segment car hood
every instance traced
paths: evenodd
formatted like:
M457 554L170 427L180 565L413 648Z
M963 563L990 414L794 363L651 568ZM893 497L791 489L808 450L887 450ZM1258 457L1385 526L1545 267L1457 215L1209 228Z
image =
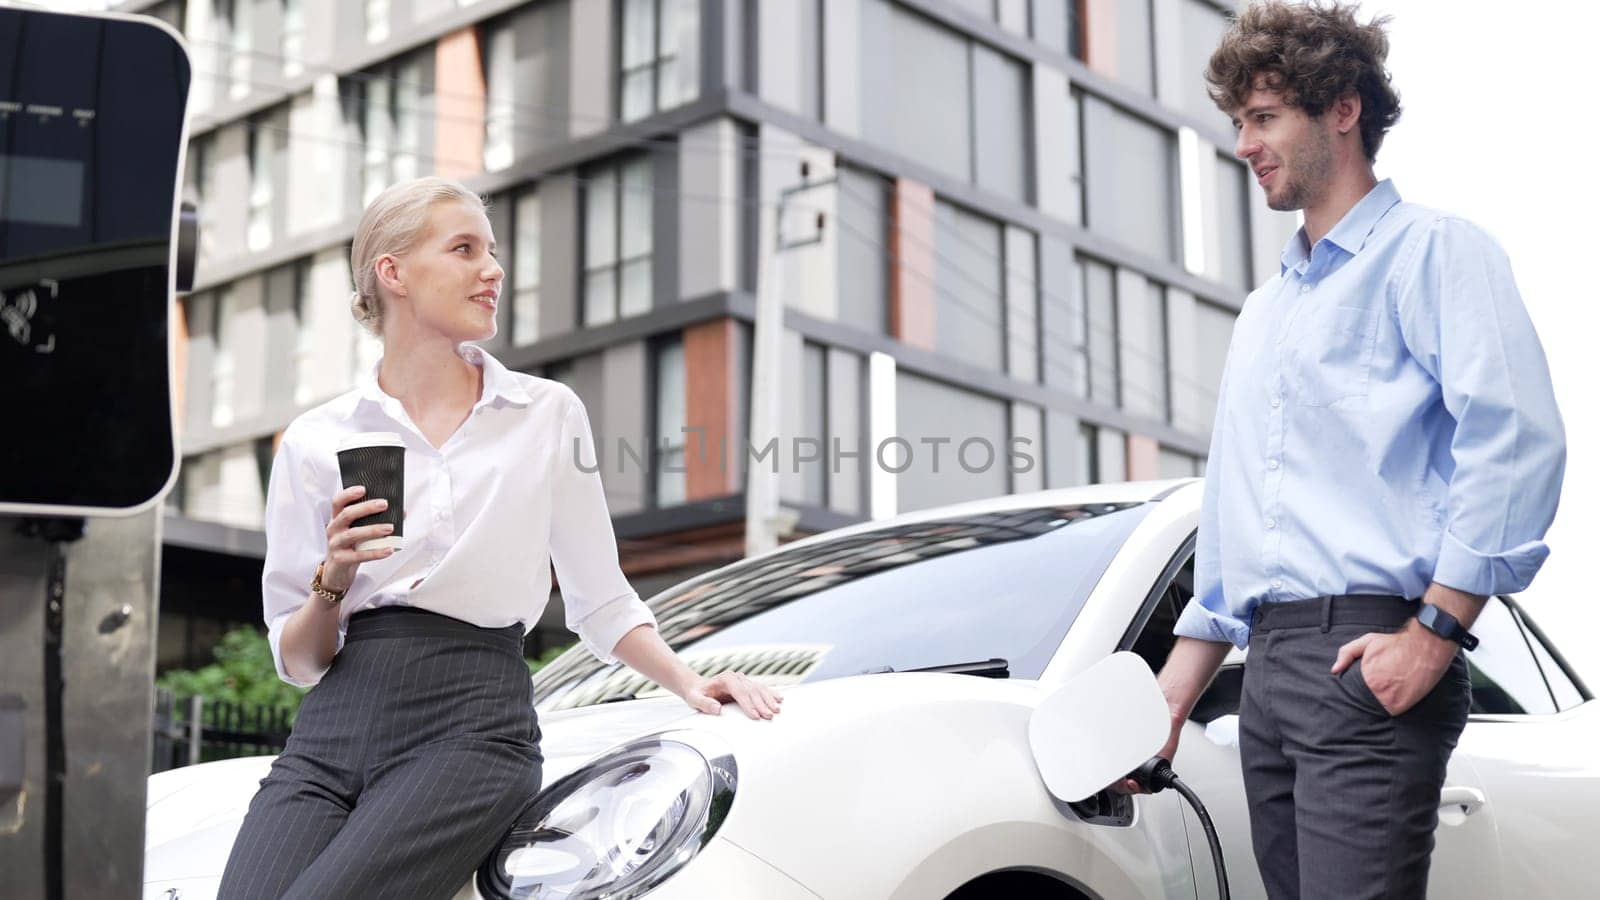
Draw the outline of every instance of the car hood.
M541 714L542 784L548 786L604 752L646 735L690 729L715 735L738 754L741 772L780 767L776 760L792 758L797 741L808 740L834 746L848 745L856 731L853 722L892 709L938 715L938 710L969 701L1032 707L1041 695L1037 682L984 679L950 674L902 673L827 680L783 688L784 710L774 721L752 720L731 704L718 717L696 713L675 696L654 697ZM148 788L145 883L219 877L250 801L274 758L254 757L191 766L150 776Z
M274 757L266 756L217 761L153 774L147 784L145 882L219 876L240 825L261 780L267 775ZM547 786L607 750L641 736L676 728L698 716L676 697L660 697L556 712L540 718L544 761L542 783Z

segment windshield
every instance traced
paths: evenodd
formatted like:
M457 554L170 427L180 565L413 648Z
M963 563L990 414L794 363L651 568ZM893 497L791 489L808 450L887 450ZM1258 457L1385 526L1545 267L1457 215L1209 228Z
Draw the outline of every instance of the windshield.
M1147 513L1151 505L1128 503L1038 507L891 526L818 542L721 568L661 593L649 601L664 639L697 671L709 676L733 668L775 686L883 671L998 659L1007 661L1010 678L1035 679L1040 675L1122 542ZM535 674L534 690L540 710L554 710L649 695L661 689L623 665L604 666L579 645Z

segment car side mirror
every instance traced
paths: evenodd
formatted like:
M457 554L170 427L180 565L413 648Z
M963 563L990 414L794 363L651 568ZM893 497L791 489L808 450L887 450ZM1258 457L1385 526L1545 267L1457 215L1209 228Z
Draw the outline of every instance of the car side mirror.
M1029 743L1036 765L1048 790L1055 798L1070 803L1079 802L1097 793L1133 771L1160 751L1171 732L1167 703L1147 664L1136 653L1116 652L1066 682L1037 705L1029 720Z

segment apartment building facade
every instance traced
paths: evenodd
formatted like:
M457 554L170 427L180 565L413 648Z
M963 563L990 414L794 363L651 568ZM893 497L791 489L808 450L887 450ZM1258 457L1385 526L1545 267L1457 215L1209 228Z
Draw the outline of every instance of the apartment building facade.
M507 276L497 337L483 346L512 368L569 383L588 406L625 569L643 595L742 555L745 466L776 464L795 534L969 498L1090 482L1200 474L1231 324L1249 287L1274 273L1295 217L1265 209L1199 76L1232 7L1205 0L137 0L123 9L162 17L187 35L196 73L184 191L203 211L197 289L178 303L182 476L165 513L160 664L194 664L229 623L258 621L262 502L275 441L293 416L348 389L382 351L349 317L349 242L364 203L392 181L429 173L456 177L487 197ZM780 438L772 454L748 461L752 335L758 290L783 295ZM532 637L533 649L567 642L556 601Z

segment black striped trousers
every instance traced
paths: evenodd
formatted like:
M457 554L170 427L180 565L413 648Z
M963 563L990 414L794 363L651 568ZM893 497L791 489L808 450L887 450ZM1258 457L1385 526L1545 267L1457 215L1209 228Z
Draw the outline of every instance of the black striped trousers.
M229 857L218 896L224 900L265 898L448 897L466 881L539 788L542 764L528 670L522 658L522 626L488 630L440 615L403 606L360 612L350 619L345 645L320 683L306 697L286 746L253 799Z

